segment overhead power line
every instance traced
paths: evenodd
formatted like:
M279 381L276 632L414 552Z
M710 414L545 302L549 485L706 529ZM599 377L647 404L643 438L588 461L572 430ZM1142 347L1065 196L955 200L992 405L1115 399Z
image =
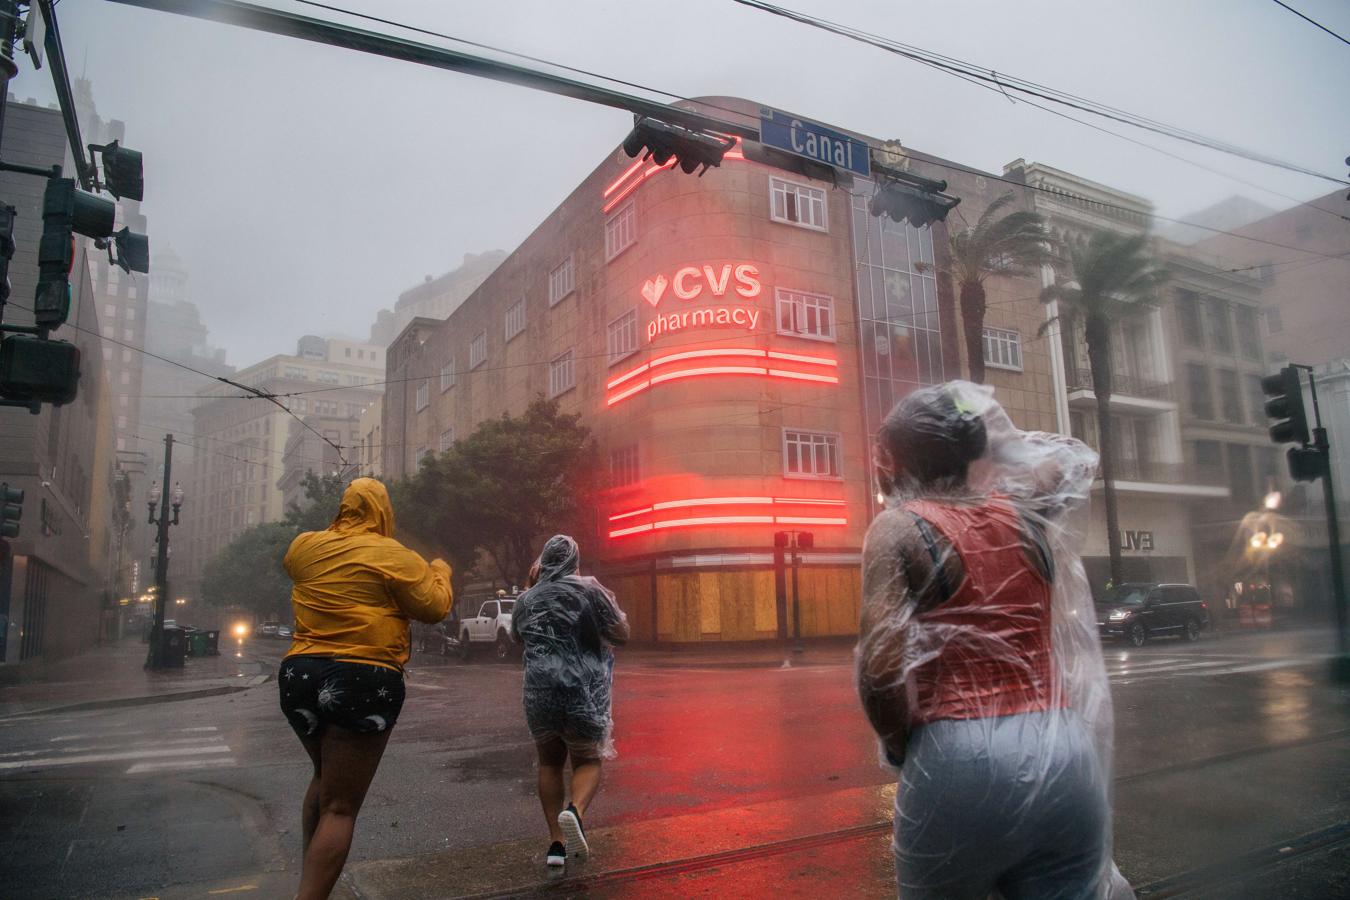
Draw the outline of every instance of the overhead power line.
M977 79L1004 93L1010 90L1153 132L1168 137L1270 166L1328 181L1340 185L1350 185L1350 181L1263 153L1065 92L1021 78L893 40L869 32L758 0L732 0L739 4L869 45L960 77Z
M1272 0L1279 6L1346 44L1350 45L1350 40L1318 22L1298 10L1279 0Z

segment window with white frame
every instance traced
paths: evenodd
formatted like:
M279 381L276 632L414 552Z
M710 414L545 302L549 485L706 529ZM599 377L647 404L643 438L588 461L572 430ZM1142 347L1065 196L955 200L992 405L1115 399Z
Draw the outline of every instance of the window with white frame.
M525 330L526 320L526 305L523 297L508 308L505 314L505 340L508 341Z
M835 341L835 321L832 297L779 288L776 293L779 333L825 341Z
M611 486L618 487L630 485L639 481L639 460L638 447L635 443L627 446L615 449L610 454L610 464Z
M815 478L840 478L839 439L837 434L784 429L784 472L786 476Z
M416 388L415 403L415 409L419 412L424 409L429 405L429 386L426 381L422 381Z
M455 433L453 425L443 430L440 435L439 446L439 452L443 453L450 449L455 440Z
M828 231L826 196L824 191L778 178L770 177L771 218L775 221L783 222L823 231Z
M636 242L637 236L635 202L630 200L611 215L606 221L605 232L606 262L610 261Z
M480 365L485 361L487 353L486 332L481 332L472 339L470 346L470 370Z
M609 323L607 335L607 363L612 365L636 352L638 348L638 336L637 309L633 308Z
M440 371L440 388L443 392L454 386L456 382L456 377L455 358L451 357L442 367Z
M983 350L985 363L989 366L1019 371L1023 370L1020 334L1015 331L987 327L983 328Z
M549 397L555 397L565 392L575 386L575 370L573 350L569 350L551 360L549 368Z
M417 448L414 455L414 466L419 467L429 451L425 446Z
M555 305L575 290L575 276L574 255L568 255L566 259L549 273L548 297L550 306Z

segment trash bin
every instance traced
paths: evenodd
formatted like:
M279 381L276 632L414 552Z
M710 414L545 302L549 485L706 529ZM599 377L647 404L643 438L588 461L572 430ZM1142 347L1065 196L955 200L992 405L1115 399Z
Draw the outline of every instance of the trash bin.
M188 641L191 655L195 657L202 657L206 655L208 651L209 641L207 634L203 631L195 631L188 636Z
M206 640L206 655L219 655L219 637L220 633L217 629L204 632Z
M183 667L185 663L185 657L187 649L186 632L181 628L173 626L163 628L162 648L163 652L163 667Z

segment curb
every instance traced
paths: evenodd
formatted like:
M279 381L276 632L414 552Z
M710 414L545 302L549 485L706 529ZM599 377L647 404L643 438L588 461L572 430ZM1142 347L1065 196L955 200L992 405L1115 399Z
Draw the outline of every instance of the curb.
M196 699L242 692L272 680L272 674L262 674L251 677L246 683L185 691L83 702L74 704L17 711L0 716L0 721L21 717L38 716L58 713L142 706Z

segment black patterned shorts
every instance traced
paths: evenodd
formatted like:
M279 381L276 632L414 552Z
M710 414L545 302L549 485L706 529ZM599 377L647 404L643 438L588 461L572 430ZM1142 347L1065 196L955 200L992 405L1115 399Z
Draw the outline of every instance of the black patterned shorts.
M281 708L292 728L302 737L315 736L329 723L357 733L372 734L387 731L395 725L405 699L405 690L402 673L383 666L316 656L294 656L283 659L278 676Z

